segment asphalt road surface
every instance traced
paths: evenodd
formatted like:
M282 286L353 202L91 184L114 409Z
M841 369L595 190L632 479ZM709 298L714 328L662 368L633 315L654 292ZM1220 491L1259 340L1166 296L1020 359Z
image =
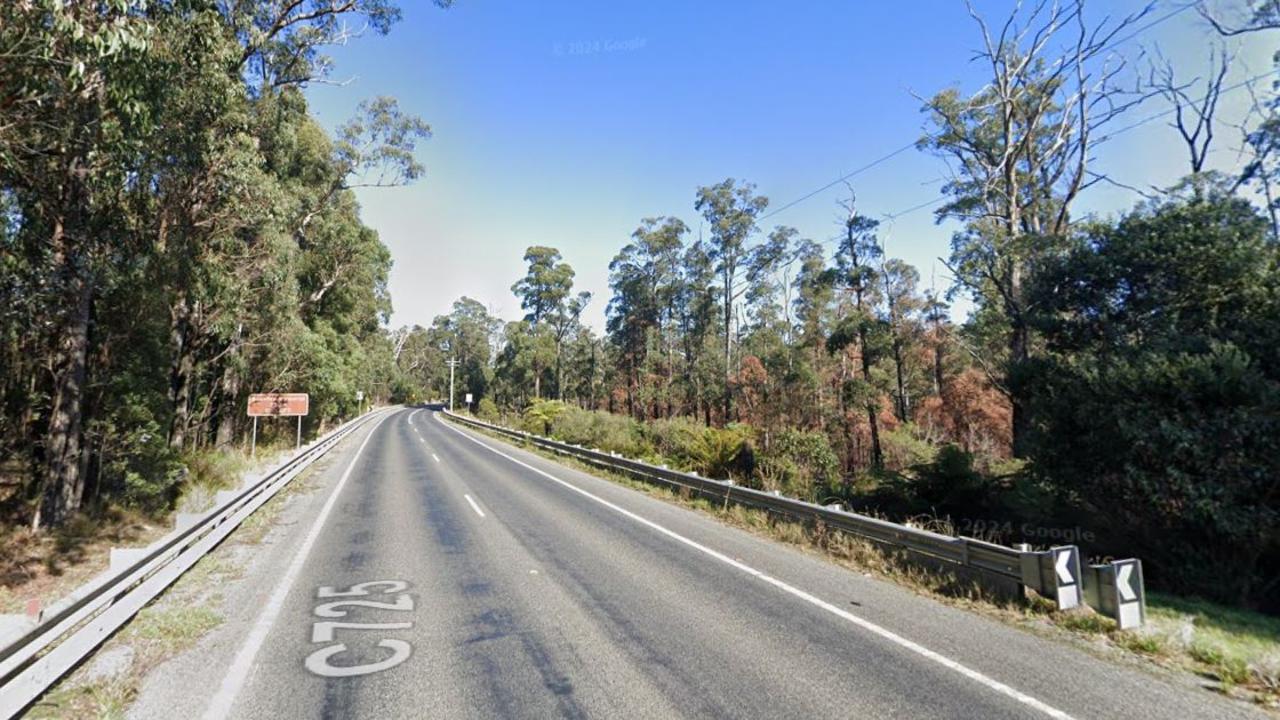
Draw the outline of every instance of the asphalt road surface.
M289 516L282 540L262 552L266 564L236 596L243 613L225 624L218 636L162 670L144 691L134 716L229 718L676 718L1264 718L1263 713L1196 686L1194 680L1103 660L1075 648L945 605L802 552L454 426L429 409L389 411L334 451L314 493Z

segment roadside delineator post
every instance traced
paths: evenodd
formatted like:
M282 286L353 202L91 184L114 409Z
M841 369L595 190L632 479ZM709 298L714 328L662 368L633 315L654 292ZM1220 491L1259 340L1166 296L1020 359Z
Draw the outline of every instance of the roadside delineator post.
M1082 577L1079 550L1075 545L1054 547L1047 551L1037 552L1024 551L1021 556L1023 584L1055 602L1059 610L1073 609L1082 603Z
M1145 596L1144 581L1141 561L1136 559L1123 559L1097 565L1089 565L1085 572L1085 599L1088 605L1097 611L1114 619L1120 629L1125 630L1140 627L1145 621Z

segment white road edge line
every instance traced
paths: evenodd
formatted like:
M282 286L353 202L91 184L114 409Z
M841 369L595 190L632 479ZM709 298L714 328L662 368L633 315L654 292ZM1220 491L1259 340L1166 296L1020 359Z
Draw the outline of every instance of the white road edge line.
M302 568L339 496L355 466L376 430L391 413L378 419L369 431L329 496L283 576L255 621L246 640L236 655L219 689L212 699L203 716L204 720L222 720L227 717L253 667L255 658L280 612L287 596Z
M1058 720L1073 720L1069 714L887 629L838 607L796 587L753 568L700 543L677 533L495 448L446 422L437 414L436 419L444 426L484 448L658 532L775 587L934 662L959 673L972 680Z
M474 499L468 494L464 494L464 497L479 517L484 518L485 514L481 509Z

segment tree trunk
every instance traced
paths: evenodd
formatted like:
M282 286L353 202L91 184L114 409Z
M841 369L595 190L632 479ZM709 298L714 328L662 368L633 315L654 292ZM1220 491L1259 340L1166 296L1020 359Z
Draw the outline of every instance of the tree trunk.
M560 401L564 400L562 366L562 343L560 339L557 339L556 346L555 372L556 392L556 399Z
M723 424L728 424L732 409L732 385L731 378L732 369L731 365L732 309L732 288L733 276L727 269L724 274L725 287L724 294L724 379L725 383L723 401Z
M1030 331L1023 315L1021 301L1023 285L1021 268L1015 263L1010 276L1010 295L1014 302L1008 312L1011 325L1009 349L1010 349L1009 370L1015 370L1027 362L1030 352ZM1014 457L1025 458L1026 444L1028 439L1031 419L1026 405L1025 390L1014 383L1007 383L1010 395L1012 415L1011 421L1012 451Z
M874 469L879 470L883 468L883 458L878 423L877 409L874 402L869 401L866 406L871 443L871 464ZM861 368L862 377L868 388L872 388L871 371L871 365L867 351L866 333L864 328L859 328L859 337Z
M893 347L896 375L896 384L898 393L897 414L899 420L907 423L909 411L902 356L902 347L901 342L896 336L893 342Z
M185 296L181 296L171 308L170 341L172 350L169 397L172 413L168 444L171 449L180 451L185 447L186 436L190 421L191 390L194 362L190 325L190 307Z
M33 517L32 528L37 529L42 525L59 525L80 508L83 491L83 478L81 474L81 448L83 424L82 404L87 370L88 337L93 287L86 270L79 265L65 233L63 224L60 219L55 225L52 242L64 285L68 310L59 329L54 352L54 385L52 411L49 420L45 443L45 475L41 508Z
M1031 418L1026 403L1024 390L1017 387L1010 387L1012 444L1013 457L1025 457L1027 440L1029 435ZM1011 366L1016 367L1028 359L1028 330L1022 322L1016 320L1010 336L1010 346Z
M220 409L215 437L215 448L224 449L231 446L234 441L239 417L238 401L241 383L238 365L238 358L242 344L243 325L239 325L232 337L231 344L224 359L224 369L220 384L221 398L219 404Z

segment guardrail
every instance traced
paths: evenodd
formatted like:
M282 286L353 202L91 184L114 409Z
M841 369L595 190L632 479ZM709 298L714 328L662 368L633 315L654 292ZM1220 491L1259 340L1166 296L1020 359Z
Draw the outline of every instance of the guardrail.
M1073 545L1054 547L1046 551L1032 551L1029 546L1012 548L969 537L955 537L737 485L731 480L716 480L562 442L443 411L450 419L574 458L603 469L683 491L718 502L738 504L809 523L820 522L825 526L872 542L896 552L905 552L911 559L950 571L992 592L1006 596L1023 595L1027 587L1056 603L1060 610L1071 609L1086 601L1095 609L1116 619L1123 630L1140 625L1146 615L1140 561L1134 560L1118 561L1110 565L1081 567L1079 549Z
M112 551L109 569L42 613L39 623L0 650L0 718L13 718L89 654L147 604L224 539L250 515L343 438L385 410L369 412L333 430L245 487L218 493L214 509L198 514L179 514L174 531L146 548Z

